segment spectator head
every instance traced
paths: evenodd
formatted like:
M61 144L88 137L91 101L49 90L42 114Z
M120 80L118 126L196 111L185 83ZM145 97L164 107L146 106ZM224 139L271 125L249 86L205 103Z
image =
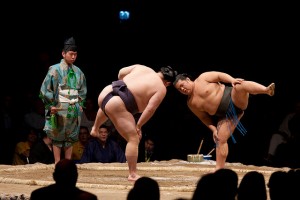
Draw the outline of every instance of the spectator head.
M55 165L55 169L53 175L54 181L55 179L56 184L60 185L64 187L75 187L76 185L77 180L78 176L77 166L76 165L72 160L66 159L62 159Z
M135 200L139 199L148 200L159 200L160 198L160 191L159 186L157 181L149 177L142 177L135 181L133 188L129 191L127 198L127 200Z
M105 143L107 141L109 133L109 127L103 124L102 124L99 129L99 133L98 138L100 141L100 142Z
M80 126L79 136L78 137L80 142L84 144L87 143L90 137L89 131L87 127L85 126Z

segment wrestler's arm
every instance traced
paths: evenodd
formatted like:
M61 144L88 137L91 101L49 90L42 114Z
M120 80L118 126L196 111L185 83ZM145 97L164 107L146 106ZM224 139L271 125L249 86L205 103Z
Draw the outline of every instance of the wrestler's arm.
M158 107L161 103L163 99L166 94L166 92L156 92L150 99L145 109L142 113L136 125L138 129L142 129L141 128L146 122L150 120L150 119L153 115Z
M216 144L219 140L218 135L218 130L216 126L215 126L211 117L208 113L202 111L198 111L198 110L193 108L188 105L190 109L201 121L201 122L211 130L213 135L213 139L215 142Z
M220 82L227 83L231 83L232 85L233 86L242 82L243 80L244 79L236 78L235 78L230 75L226 73L215 71L211 71L209 72L205 72L200 75L204 80L211 83Z
M189 109L200 119L202 123L206 126L213 132L217 130L216 126L213 123L213 121L211 117L208 113L202 111L198 111L198 110L188 105Z
M123 80L123 78L133 70L136 66L137 65L133 65L131 66L125 67L120 69L118 74L118 78L119 80Z

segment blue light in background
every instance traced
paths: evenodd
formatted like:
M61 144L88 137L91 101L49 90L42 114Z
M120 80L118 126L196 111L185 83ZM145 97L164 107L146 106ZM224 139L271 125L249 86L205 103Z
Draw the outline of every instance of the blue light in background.
M126 20L128 20L130 17L130 12L128 11L120 11L119 14L119 19L123 21Z

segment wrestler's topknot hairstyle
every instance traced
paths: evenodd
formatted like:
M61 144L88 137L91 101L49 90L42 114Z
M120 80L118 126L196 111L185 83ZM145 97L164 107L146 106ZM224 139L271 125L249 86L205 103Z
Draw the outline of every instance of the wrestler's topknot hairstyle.
M75 40L72 36L70 39L69 37L66 41L65 39L63 50L65 52L72 51L77 52L77 47L75 41Z
M175 86L179 79L180 80L186 80L188 78L192 80L192 77L186 73L181 73L183 74L178 74L173 82L173 86L174 84Z
M171 82L175 81L175 79L178 73L177 71L172 69L172 67L168 66L167 67L163 67L162 66L161 71L163 75L165 80Z

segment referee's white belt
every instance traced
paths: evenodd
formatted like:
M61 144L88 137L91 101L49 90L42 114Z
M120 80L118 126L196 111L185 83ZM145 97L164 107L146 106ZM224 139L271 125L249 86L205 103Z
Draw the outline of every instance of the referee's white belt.
M59 95L59 101L62 103L68 103L72 105L78 102L78 98L70 99L67 98L61 95Z

